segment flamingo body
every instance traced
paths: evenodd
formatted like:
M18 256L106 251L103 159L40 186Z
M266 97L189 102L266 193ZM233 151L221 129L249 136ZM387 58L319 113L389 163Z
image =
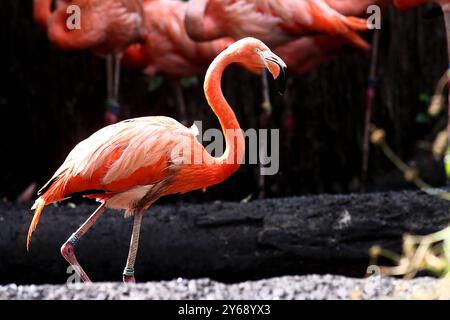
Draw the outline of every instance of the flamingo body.
M360 17L366 15L368 7L372 5L375 5L379 6L381 10L385 10L393 0L355 0L325 0L330 7L342 14L346 16L353 16Z
M133 43L142 41L145 37L144 18L142 0L56 0L56 10L51 12L52 0L34 0L33 13L35 21L46 31L51 42L59 48L69 51L87 50L97 55L107 58L107 104L108 109L105 113L105 120L109 123L116 123L120 113L119 94L120 72L120 63L124 49ZM79 22L79 27L69 28L68 20L73 13L71 6L78 6Z
M367 43L359 37L356 31L367 29L365 21L352 17L346 17L334 10L323 0L236 0L191 0L188 4L185 23L189 34L194 40L209 40L227 36L238 39L248 36L254 36L275 47L286 43L302 36L317 34L341 35L357 47L368 48Z
M331 60L337 55L348 49L348 40L341 36L337 35L320 35L312 36L302 37L276 48L275 53L283 59L289 66L290 72L300 75L310 71L323 63ZM392 0L361 0L357 1L349 0L326 0L327 4L332 8L341 14L348 16L363 17L367 16L367 8L371 5L377 5L384 11Z
M195 42L187 34L184 23L184 13L188 4L182 1L164 0L153 0L144 3L144 10L146 18L146 41L142 44L136 44L129 47L125 53L124 58L125 65L139 69L145 69L145 73L150 77L157 73L162 73L177 78L192 76L206 70L208 66L217 55L234 41L230 38L224 38L206 42Z
M74 148L52 178L49 185L42 190L41 198L47 203L60 201L74 194L83 194L91 198L96 198L105 202L108 208L132 210L140 208L146 208L155 200L164 195L174 193L182 193L215 184L226 178L226 174L217 175L214 166L208 168L210 174L206 176L202 175L203 166L207 161L203 161L198 165L182 165L191 159L182 159L183 155L170 153L176 146L183 150L188 150L201 156L209 156L195 137L196 128L187 128L172 118L164 117L145 117L126 120L99 130ZM142 200L146 196L146 201ZM228 175L232 173L227 171Z
M423 4L433 2L438 4L442 6L443 5L450 2L447 0L436 0L432 1L428 0L394 0L394 3L397 8L401 10L407 10Z
M89 50L99 55L117 54L126 49L130 44L141 40L144 35L144 31L143 27L144 19L142 4L140 0L84 0L58 1L55 11L51 12L51 6L52 0L34 0L34 17L37 23L43 28L47 30L50 41L58 47L64 50ZM66 23L69 16L67 10L70 5L75 5L79 7L81 15L80 20L81 25L79 29L68 30Z
M234 113L221 92L221 80L224 69L232 63L238 63L254 70L266 68L277 79L286 66L282 60L268 49L261 41L253 38L245 38L231 45L214 59L207 71L204 85L205 95L210 106L219 119L225 138L226 147L223 156L213 158L195 138L197 131L195 127L187 128L175 120L167 117L146 117L127 120L103 128L76 146L50 180L39 192L39 196L34 205L35 213L28 232L27 243L28 248L42 211L47 204L57 202L77 194L96 199L102 204L61 248L62 255L72 265L83 281L90 281L75 257L74 246L102 214L105 208L124 209L128 215L134 214L135 218L127 265L124 271L124 281L134 281L134 266L143 211L162 196L177 193L183 193L220 183L238 169L244 156L245 148L244 136Z

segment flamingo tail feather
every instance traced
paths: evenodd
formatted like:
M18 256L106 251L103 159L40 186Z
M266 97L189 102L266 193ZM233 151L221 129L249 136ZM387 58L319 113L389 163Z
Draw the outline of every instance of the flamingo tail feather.
M35 201L35 202L31 209L33 210L34 208L35 212L32 221L30 225L27 237L27 251L29 252L31 238L33 233L36 229L42 211L46 204L46 201L41 197Z

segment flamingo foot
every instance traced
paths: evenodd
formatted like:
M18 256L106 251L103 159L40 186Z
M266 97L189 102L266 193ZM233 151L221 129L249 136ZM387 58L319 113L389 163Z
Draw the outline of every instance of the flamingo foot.
M123 282L126 283L136 283L136 280L134 274L134 269L130 268L125 268L123 275Z
M91 281L80 265L76 258L74 248L74 244L69 240L61 246L61 253L64 258L71 266L78 275L83 282L87 283L91 282Z
M123 275L123 282L126 283L136 283L136 280L134 276L135 275L131 276Z

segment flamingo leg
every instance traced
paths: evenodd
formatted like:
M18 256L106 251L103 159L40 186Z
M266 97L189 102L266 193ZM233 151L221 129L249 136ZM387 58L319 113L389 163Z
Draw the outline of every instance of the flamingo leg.
M140 232L141 224L143 215L143 211L137 211L134 216L133 230L132 233L130 244L129 252L125 269L123 275L123 282L128 283L128 282L135 283L136 281L134 275L134 269L137 252L138 248Z
M283 123L283 127L285 139L284 140L284 145L285 159L291 159L291 153L292 145L295 129L295 120L294 115L292 109L292 99L290 95L290 91L291 90L287 89L284 98L284 102ZM287 82L287 88L291 88L293 79L289 78ZM286 169L289 170L291 169Z
M262 109L259 121L260 128L267 129L269 123L272 110L271 102L270 101L269 84L266 70L264 70L261 77L262 83L262 102L261 107ZM259 164L260 172L258 184L259 191L258 198L263 199L265 196L265 176L261 174L263 165L262 157L267 154L267 141L260 141L259 145L260 149L260 160Z
M116 56L108 55L107 60L107 92L106 109L104 117L107 124L113 124L117 122L119 118L120 110L120 106L118 102L119 94L120 70L121 64L122 54L117 54Z
M98 219L105 210L105 205L103 202L95 211L79 228L76 232L72 234L66 242L62 245L61 250L61 254L65 259L73 268L80 277L83 282L91 282L91 281L79 263L76 258L74 249L76 245L81 238L92 226Z
M119 94L120 80L121 66L122 54L120 53L115 55L114 59L115 59L114 71L113 90L113 95L112 97L115 102L119 102Z
M175 79L173 82L175 90L176 95L176 99L178 110L180 123L184 124L182 125L187 125L188 120L187 119L187 111L185 102L182 88L179 80Z
M369 159L370 145L369 141L370 139L370 124L372 117L373 104L375 96L377 62L378 58L379 38L380 34L379 30L375 30L373 36L372 51L370 73L368 80L368 84L366 96L366 103L364 123L363 144L362 148L363 152L362 162L361 177L361 191L366 191L367 186L368 170Z
M112 55L108 55L106 59L106 63L107 79L107 100L113 99L112 98L113 92L112 86L113 88L113 59Z

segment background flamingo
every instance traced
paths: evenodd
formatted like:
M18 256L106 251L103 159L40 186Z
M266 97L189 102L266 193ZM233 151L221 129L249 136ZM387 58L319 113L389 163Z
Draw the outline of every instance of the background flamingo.
M126 67L145 70L145 74L150 78L158 74L164 74L173 80L179 113L179 121L184 124L188 121L187 114L181 86L179 80L185 77L190 77L204 72L215 57L234 41L230 38L225 38L203 42L195 42L187 35L184 23L184 15L187 5L184 1L172 0L154 0L144 2L146 37L144 43L131 45L126 51L124 57L124 63Z
M57 1L55 11L51 12L52 0L34 0L33 14L36 22L47 31L50 41L59 48L70 51L79 50L88 50L97 55L107 58L107 103L109 107L105 116L108 122L117 122L119 107L118 101L119 97L120 63L123 51L131 44L142 40L144 36L144 16L141 0L89 0ZM67 10L70 5L76 5L80 8L81 16L80 20L81 28L70 30L66 27L66 22L69 16Z
M356 31L367 30L365 20L345 16L332 9L324 0L310 0L302 1L288 0L284 1L264 0L240 0L236 1L232 0L221 1L217 0L191 0L188 4L185 21L188 34L197 41L211 40L226 36L236 39L251 35L260 39L274 47L284 44L299 37L309 35L313 33L340 35L347 39L351 43L358 47L367 48L367 43L359 37Z
M187 128L174 119L166 117L146 117L127 120L105 127L77 145L70 153L62 165L46 185L42 188L34 205L35 213L29 229L27 244L28 249L32 234L35 229L44 206L67 198L74 194L80 194L90 198L96 198L101 204L82 226L73 234L61 248L62 255L75 269L83 281L91 281L75 258L74 249L75 245L107 208L126 210L126 215L134 215L134 222L129 254L124 274L124 282L134 281L134 267L143 212L162 196L200 189L222 182L238 169L245 152L245 141L238 122L233 111L223 96L221 88L221 79L224 68L233 63L239 63L253 70L267 68L275 79L286 69L286 64L260 41L253 38L245 38L235 43L222 52L211 64L206 74L204 86L206 99L219 120L225 136L226 148L224 154L219 157L212 157L196 139L197 131L195 127Z
M299 1L291 0L283 1L259 0L255 1L243 0L236 1L232 0L223 1L213 0L191 0L188 4L185 20L186 28L190 37L198 41L212 40L226 36L230 36L236 40L248 36L253 36L262 40L270 46L275 47L285 44L299 37L314 34L324 34L339 35L348 40L348 42L358 47L367 49L368 45L355 31L368 29L364 20L345 16L332 9L325 1ZM271 108L269 96L267 89L267 79L263 77L262 81L263 93L263 113L261 118L262 126L266 127Z
M330 7L342 14L348 16L353 16L360 17L366 14L367 8L371 5L376 5L380 7L380 9L385 10L392 1L393 0L360 0L356 1L352 0L325 0Z
M186 26L189 36L198 41L211 40L226 36L230 36L236 40L247 36L253 36L262 40L270 46L275 47L285 44L300 37L315 34L339 35L356 47L367 49L369 45L355 32L368 29L364 20L352 17L347 17L334 10L323 0L305 1L288 0L284 1L264 0L228 0L224 1L214 0L191 0L188 4L185 20ZM269 123L272 110L266 75L262 76L262 110L259 121L262 128L267 128ZM264 197L264 177L260 177L260 198Z

